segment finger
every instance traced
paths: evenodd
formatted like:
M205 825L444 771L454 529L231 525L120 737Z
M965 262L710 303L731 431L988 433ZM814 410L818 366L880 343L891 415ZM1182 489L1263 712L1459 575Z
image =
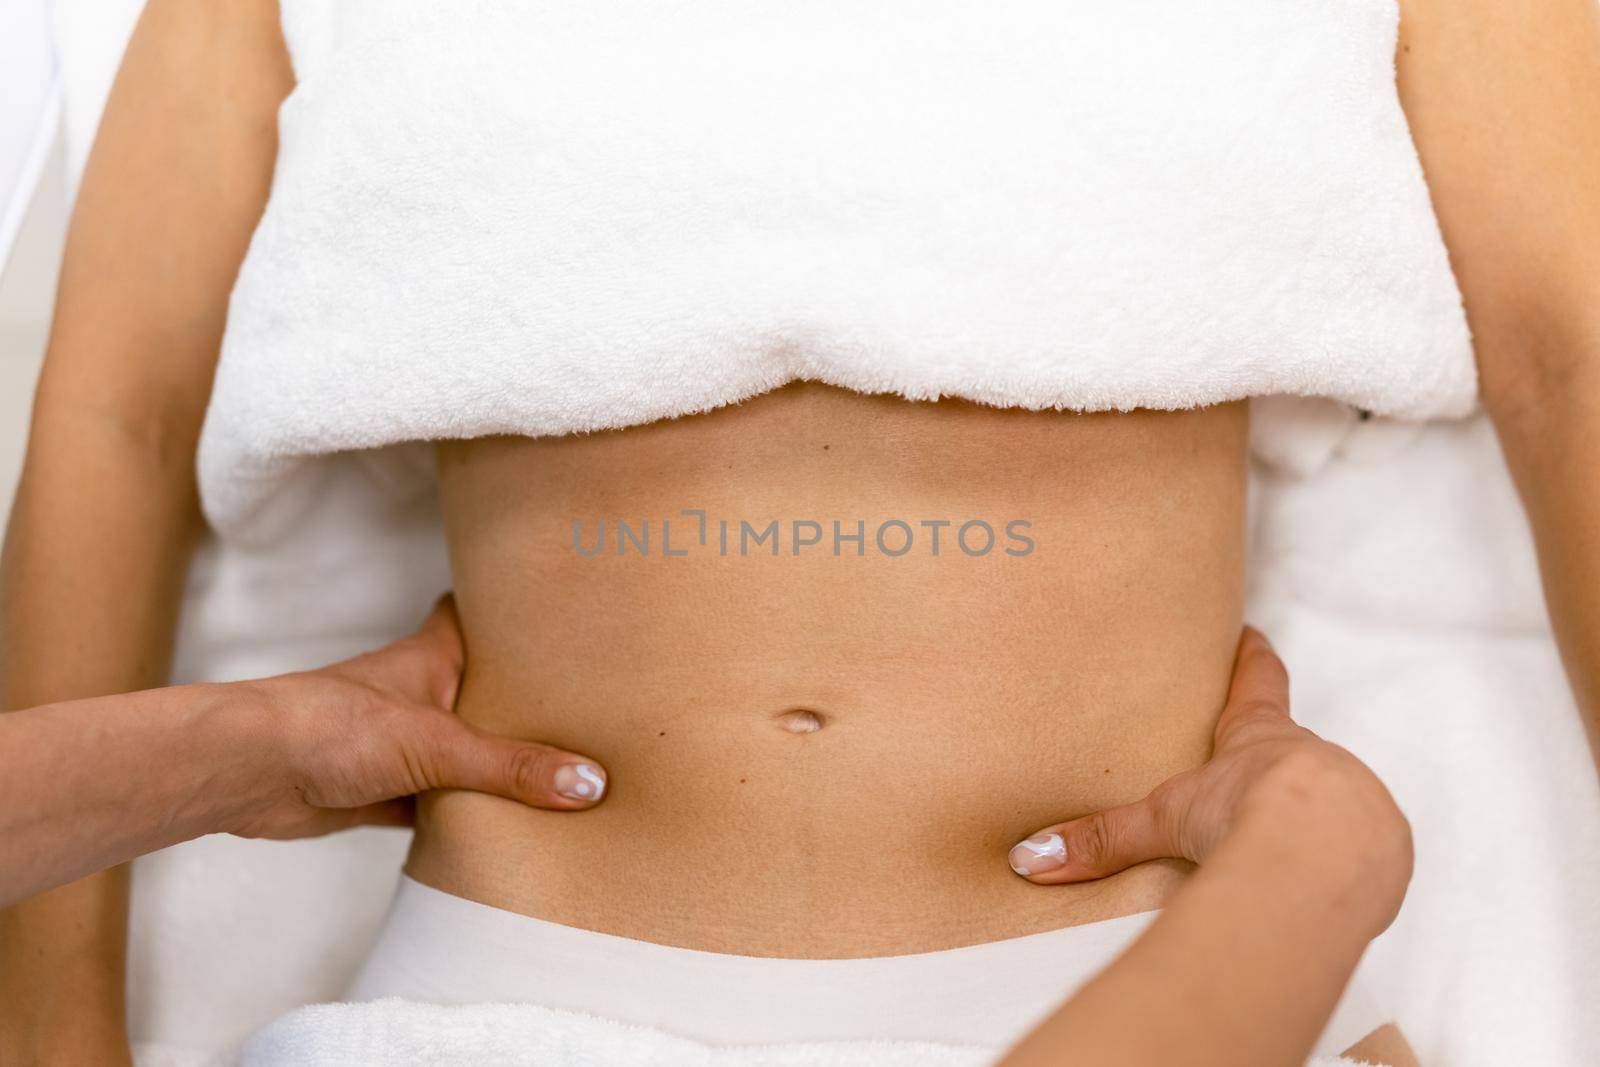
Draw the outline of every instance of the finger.
M1241 634L1226 702L1215 729L1215 737L1220 740L1223 735L1243 722L1264 717L1286 721L1289 717L1289 680L1286 668L1263 634L1247 624Z
M429 615L414 633L360 659L355 666L355 673L369 683L410 701L449 711L454 708L465 661L465 651L453 595L445 594L436 603Z
M1048 827L1013 847L1008 857L1014 872L1037 884L1062 884L1103 878L1152 859L1180 856L1176 842L1170 839L1152 801L1144 800Z
M438 656L461 667L465 657L458 613L452 593L447 592L438 599L429 615L417 630L415 637Z
M430 741L435 751L425 754L423 764L436 768L435 788L467 789L515 800L533 807L554 810L579 810L591 807L603 800L608 785L604 767L586 757L540 743L509 739L485 733L456 719L439 716L442 727L431 732Z
M452 593L445 593L438 601L413 638L424 660L423 698L446 710L454 708L462 672L465 665L465 650L458 613Z

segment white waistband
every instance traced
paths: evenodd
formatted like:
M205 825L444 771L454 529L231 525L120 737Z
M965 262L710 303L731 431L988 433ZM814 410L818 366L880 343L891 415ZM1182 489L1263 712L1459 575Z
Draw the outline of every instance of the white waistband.
M403 877L384 930L350 993L355 1001L394 997L435 1004L528 1003L646 1026L717 1045L860 1040L914 1040L1000 1048L1018 1039L1138 937L1158 913L1148 912L1016 938L936 952L883 957L819 960L739 956L672 947L560 925L455 897ZM1319 1053L1339 1052L1387 1020L1359 982L1353 982L1317 1048Z

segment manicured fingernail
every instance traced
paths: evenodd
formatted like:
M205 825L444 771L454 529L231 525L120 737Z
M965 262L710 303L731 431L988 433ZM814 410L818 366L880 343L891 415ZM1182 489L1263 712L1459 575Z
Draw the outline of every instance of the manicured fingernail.
M572 799L596 802L603 796L606 786L606 780L602 769L591 763L573 763L561 766L554 775L554 790L562 796Z
M1067 859L1064 841L1060 834L1052 833L1037 834L1016 845L1009 854L1009 861L1014 871L1021 876L1027 877L1053 870L1065 865Z

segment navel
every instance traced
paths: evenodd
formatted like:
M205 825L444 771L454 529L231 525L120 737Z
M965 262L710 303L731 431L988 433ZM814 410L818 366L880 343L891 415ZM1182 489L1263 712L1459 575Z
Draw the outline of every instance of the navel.
M795 734L807 734L819 731L826 725L826 718L821 712L807 708L791 708L778 713L773 719L782 729Z

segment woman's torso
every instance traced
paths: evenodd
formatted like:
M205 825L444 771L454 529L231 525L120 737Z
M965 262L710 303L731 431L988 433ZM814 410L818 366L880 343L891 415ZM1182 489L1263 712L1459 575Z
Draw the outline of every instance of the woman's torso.
M298 85L281 110L272 197L240 272L200 453L201 497L223 536L268 542L317 506L316 456L442 437L444 503L472 661L460 709L470 720L594 753L611 768L614 793L597 812L563 818L460 795L427 804L412 869L425 882L544 918L667 942L756 953L834 955L935 948L1091 919L1152 904L1175 873L1148 867L1103 885L1040 891L1009 874L1005 847L1040 824L1131 797L1203 755L1240 620L1245 414L1239 397L1324 395L1382 413L1421 416L1465 411L1475 388L1465 320L1392 81L1397 9L1389 1L1118 5L1089 12L1030 2L1008 13L972 5L617 4L581 13L561 4L285 3L284 26ZM691 508L738 523L908 520L919 546L900 559L811 546L800 555L661 555L661 525ZM573 548L571 525L651 520L655 552L587 557ZM994 523L1000 542L987 556L929 555L926 519ZM1037 414L855 395L960 396ZM793 734L776 717L798 707L821 713L822 729ZM1009 520L1031 521L1032 553L1005 555Z
M566 924L667 944L752 955L846 957L935 950L1076 924L1155 907L1183 875L1178 864L1147 865L1096 885L1041 889L1017 879L1004 861L1009 846L1041 825L1135 798L1207 753L1241 620L1247 414L1243 403L1185 412L1078 415L862 396L815 384L795 384L729 409L625 430L565 438L489 438L440 446L441 493L469 660L458 712L483 727L591 753L609 768L610 792L600 808L578 815L546 813L463 792L426 800L409 869L421 881L474 900Z

